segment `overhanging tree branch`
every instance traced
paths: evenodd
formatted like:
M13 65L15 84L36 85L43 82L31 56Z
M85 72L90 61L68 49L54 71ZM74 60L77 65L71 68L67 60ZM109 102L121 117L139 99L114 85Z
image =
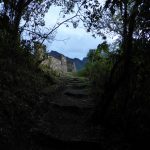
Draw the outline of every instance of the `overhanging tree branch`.
M75 15L63 21L57 25L53 27L53 29L48 33L47 34L43 40L42 40L41 44L43 44L46 39L47 39L50 34L51 34L62 25L67 22L75 18L81 16L77 14L81 13L80 12L81 7L85 4L83 2L79 7L78 5L78 9Z

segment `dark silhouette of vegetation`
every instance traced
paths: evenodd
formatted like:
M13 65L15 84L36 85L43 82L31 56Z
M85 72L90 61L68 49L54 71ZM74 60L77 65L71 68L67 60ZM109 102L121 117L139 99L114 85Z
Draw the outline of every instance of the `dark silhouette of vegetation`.
M73 0L69 1L41 0L0 0L0 149L8 150L11 149L18 150L29 149L41 149L42 144L48 148L53 147L59 149L56 145L60 144L68 148L68 144L74 149L73 143L78 148L84 145L92 147L97 145L105 150L112 149L128 150L136 148L144 149L148 144L150 137L150 57L149 45L150 39L149 8L150 4L149 0L106 0L105 5L100 7L100 1L94 0L83 0L79 1ZM39 48L44 47L43 51L47 51L43 44L45 39L50 38L53 40L54 32L59 26L70 21L76 29L80 20L83 22L87 32L92 32L94 37L97 35L102 36L104 41L96 47L97 49L90 50L87 56L89 61L86 66L79 74L87 77L92 85L92 92L93 102L97 106L84 108L76 106L62 106L52 102L57 97L59 92L64 90L66 81L62 78L58 78L50 71L45 72L40 69L39 65L46 56L42 56L36 51L34 45ZM61 120L66 114L69 116L66 120L71 122L70 118L74 121L73 125L79 121L73 119L72 114L74 114L75 118L82 117L86 112L90 117L87 122L87 126L83 126L89 131L93 131L94 136L100 141L87 141L81 138L79 142L69 141L64 141L58 137L53 138L46 132L53 130L49 123L59 126L52 113L55 113L60 122L66 124ZM51 5L62 6L64 15L66 15L78 9L74 16L58 24L48 32L44 33L38 33L36 29L44 25L44 15L49 9ZM90 98L82 88L89 91L87 84L89 83L76 78L69 79L72 83L75 89L65 92L65 96L77 98ZM106 32L111 32L119 38L111 45L107 44ZM25 30L32 35L30 40L26 40L22 35ZM26 23L21 27L21 19ZM76 111L81 113L78 117ZM58 117L59 112L62 116ZM48 119L52 119L50 123Z
M148 12L148 8L150 4L148 0L122 1L108 0L106 2L104 11L108 11L106 15L110 13L109 17L112 16L114 21L113 22L120 27L122 35L120 34L121 38L119 50L119 56L116 50L115 62L114 62L110 71L110 74L104 86L104 92L93 116L93 120L97 125L97 123L102 124L119 134L123 134L124 138L130 141L134 146L134 147L139 146L144 147L148 146L148 139L150 134L149 121L149 111L150 105L149 101L150 97L149 92L148 93L150 87L149 84L149 65L150 65L148 61L150 57L149 52L149 27L148 23L150 18L145 14ZM89 30L93 30L93 28L97 31L96 29L100 30L102 25L100 25L105 23L101 21L102 17L100 17L98 22L98 19L94 22L88 18L90 22L89 27L88 25ZM114 26L114 31L111 25L104 25L110 30L116 32L116 26ZM121 21L118 25L118 18ZM138 142L135 145L134 141ZM97 80L94 81L97 83Z

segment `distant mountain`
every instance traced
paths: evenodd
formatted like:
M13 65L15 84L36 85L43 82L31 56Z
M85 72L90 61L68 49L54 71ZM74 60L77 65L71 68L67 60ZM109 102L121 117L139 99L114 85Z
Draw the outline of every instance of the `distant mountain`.
M83 58L83 60L81 60L77 58L73 58L73 59L66 56L64 57L66 57L67 61L74 62L77 70L78 71L84 68L84 67L88 60L87 57ZM64 55L60 53L56 51L52 51L47 54L56 58L59 59L61 58L61 54L62 55L64 56Z
M79 58L75 58L71 60L75 63L76 67L76 68L78 71L84 68L84 67L87 62L87 58L83 58L83 60L77 59Z
M51 56L52 56L58 59L60 59L62 54L56 51L52 51L47 54Z

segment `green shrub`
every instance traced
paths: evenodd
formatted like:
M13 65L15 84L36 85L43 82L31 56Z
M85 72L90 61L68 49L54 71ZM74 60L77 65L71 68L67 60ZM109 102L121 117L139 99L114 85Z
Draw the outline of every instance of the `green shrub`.
M9 149L24 149L29 149L23 146L28 145L30 142L31 131L35 126L37 119L41 115L48 110L48 106L46 103L44 108L39 111L40 105L44 103L45 101L50 100L49 93L45 94L42 90L54 84L54 79L50 72L49 74L45 73L39 69L34 61L33 55L24 49L18 46L16 50L12 50L9 46L6 39L6 44L2 41L0 41L0 99L0 147L4 147L8 150L7 145L9 145Z

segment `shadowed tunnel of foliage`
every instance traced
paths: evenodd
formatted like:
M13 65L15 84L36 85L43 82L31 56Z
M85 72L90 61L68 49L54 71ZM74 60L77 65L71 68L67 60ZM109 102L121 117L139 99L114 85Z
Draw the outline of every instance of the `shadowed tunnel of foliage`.
M93 32L93 36L98 35L103 36L104 42L98 45L97 49L88 51L88 62L84 69L77 74L80 76L86 76L91 81L92 87L92 92L93 101L96 106L93 111L91 118L87 121L87 125L95 129L102 127L101 133L98 138L102 140L97 143L90 143L91 141L79 141L79 147L85 142L85 145L92 144L89 146L100 144L104 150L112 149L127 150L135 148L140 149L147 147L150 136L150 69L149 30L150 32L149 23L150 18L148 17L150 3L149 0L106 0L105 6L102 8L97 0L90 4L90 1L82 1L81 5L85 8L84 18L80 18L84 23L86 29ZM41 26L43 25L40 15L46 12L49 7L53 4L56 6L62 6L66 5L67 13L70 12L78 1L71 1L67 3L63 1L52 1L48 0L44 1L23 0L15 1L8 1L2 0L0 4L5 4L2 11L0 8L0 149L15 149L19 150L28 149L42 149L33 142L34 140L41 141L46 144L52 141L66 146L67 142L62 140L53 138L43 133L35 134L33 130L37 129L37 124L42 120L42 127L46 130L42 118L44 114L54 109L50 110L50 101L53 99L55 94L62 90L64 85L60 85L59 91L55 90L52 86L62 84L51 71L44 72L39 67L34 54L33 44L38 38L33 37L32 41L22 40L21 35L20 21L23 17L30 25L30 19L38 17L41 21L38 25ZM119 39L117 45L113 51L110 44L108 45L102 29L119 33ZM76 79L71 80L78 88L80 82ZM72 106L76 110L82 112L80 107ZM77 94L84 96L88 96L81 92ZM54 104L55 108L61 108L61 106ZM36 10L41 9L38 16ZM31 15L33 9L35 12L34 16ZM48 7L42 7L42 4ZM73 145L72 141L68 141ZM31 5L36 7L31 8ZM95 132L95 135L99 134ZM76 93L70 94L75 95Z

